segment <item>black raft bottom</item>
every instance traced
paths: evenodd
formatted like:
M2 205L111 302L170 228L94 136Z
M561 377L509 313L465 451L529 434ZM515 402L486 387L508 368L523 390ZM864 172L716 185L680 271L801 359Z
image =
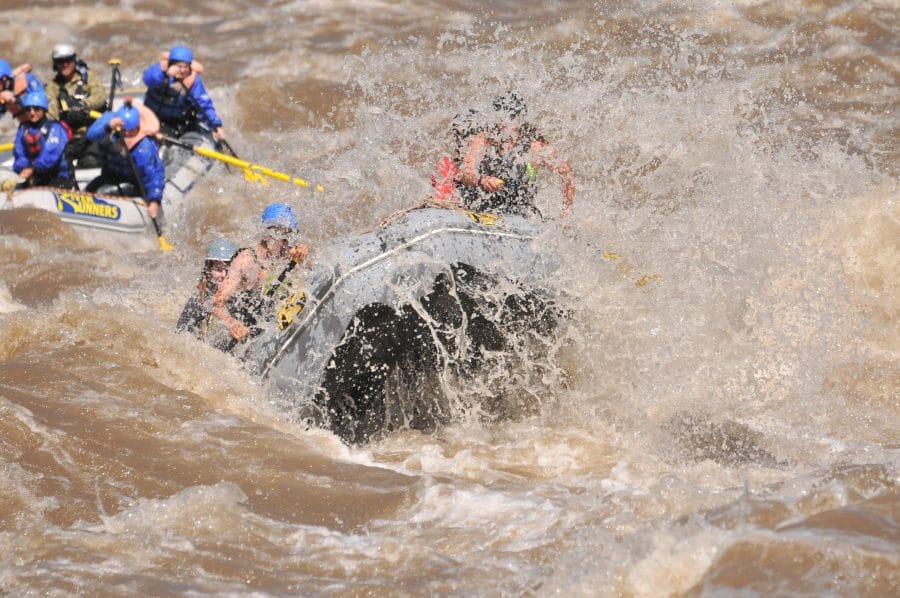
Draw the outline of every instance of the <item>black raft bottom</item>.
M429 432L461 415L466 409L467 400L458 393L448 393L446 379L473 381L490 370L494 376L509 364L498 363L511 353L521 353L524 337L539 338L550 336L556 330L561 313L546 293L509 281L502 281L463 264L455 264L448 271L437 276L430 292L415 304L404 304L398 310L380 303L368 305L358 312L333 353L325 372L316 402L324 424L348 443L365 443L382 434L404 427ZM490 414L496 405L481 393L478 412Z

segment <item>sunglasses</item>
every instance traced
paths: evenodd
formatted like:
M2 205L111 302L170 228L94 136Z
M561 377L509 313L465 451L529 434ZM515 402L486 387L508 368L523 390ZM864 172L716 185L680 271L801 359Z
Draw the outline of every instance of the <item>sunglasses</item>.
M40 112L45 110L41 107L33 106L29 106L24 108L25 113L26 112Z
M284 237L290 235L292 231L290 228L276 225L273 225L266 227L266 231L268 231L272 234Z

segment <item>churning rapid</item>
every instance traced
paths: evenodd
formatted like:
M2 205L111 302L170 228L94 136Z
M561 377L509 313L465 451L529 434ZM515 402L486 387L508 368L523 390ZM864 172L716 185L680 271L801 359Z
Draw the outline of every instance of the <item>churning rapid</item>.
M324 185L324 194L274 182L265 187L219 165L191 191L183 218L166 222L174 252L160 253L154 238L78 232L44 210L0 210L0 587L4 594L438 594L699 595L718 594L896 596L900 583L898 355L900 16L893 0L636 2L320 1L93 3L5 2L0 57L49 79L51 45L69 40L105 83L109 58L121 59L125 84L137 88L142 70L175 42L192 46L233 148L241 157ZM513 88L527 100L529 117L573 167L577 188L572 216L562 221L560 178L538 171L538 201L545 220L534 246L560 263L551 285L567 316L554 335L520 331L544 347L540 359L514 358L464 380L445 372L436 378L457 406L450 420L428 432L405 427L357 445L297 417L296 406L311 398L290 396L237 360L173 329L182 306L194 289L207 242L221 235L247 246L256 236L259 213L272 200L293 205L313 261L319 248L363 232L430 195L433 167L450 149L450 119L471 108L487 112L494 96ZM12 141L15 124L4 116L0 141Z

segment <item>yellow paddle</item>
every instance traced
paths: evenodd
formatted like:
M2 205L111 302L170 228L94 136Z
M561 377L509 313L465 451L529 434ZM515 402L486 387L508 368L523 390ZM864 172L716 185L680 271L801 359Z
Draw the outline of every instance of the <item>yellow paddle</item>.
M266 182L264 177L268 177L297 185L304 188L311 188L311 183L304 179L281 172L276 171L261 165L251 163L247 161L200 146L194 146L176 139L162 135L158 135L163 141L192 151L202 156L220 161L224 163L236 166L244 170L246 180L254 182ZM91 111L90 116L95 119L100 117L102 113L95 111ZM324 192L324 188L318 184L313 188L318 192Z
M13 149L14 148L14 144L15 143L11 142L10 143L0 144L0 152L8 151Z
M200 155L242 168L245 172L245 177L251 181L264 181L263 176L291 183L308 189L312 186L307 180L284 173L275 171L261 165L255 164L200 146L194 146L162 135L164 141L183 148L189 149ZM323 192L324 188L320 185L315 185L316 192Z

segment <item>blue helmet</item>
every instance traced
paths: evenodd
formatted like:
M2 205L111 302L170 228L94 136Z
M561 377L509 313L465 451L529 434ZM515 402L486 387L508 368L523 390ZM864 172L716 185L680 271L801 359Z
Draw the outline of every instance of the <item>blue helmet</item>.
M32 91L25 94L20 101L22 108L35 107L39 107L47 111L49 107L48 99L43 91Z
M276 226L288 229L291 231L295 231L297 227L297 220L290 206L283 203L273 203L266 207L262 214L262 221L265 226Z
M168 57L169 62L184 62L191 63L193 59L193 53L189 47L182 45L176 45L170 49Z
M207 248L206 261L217 261L230 262L238 251L238 247L232 242L225 238L220 238L211 242Z
M12 78L13 74L9 63L4 60L0 60L0 78L4 77L8 77Z
M123 120L123 129L126 131L131 131L140 128L140 115L138 109L130 105L126 105L118 109L118 111L114 114Z

